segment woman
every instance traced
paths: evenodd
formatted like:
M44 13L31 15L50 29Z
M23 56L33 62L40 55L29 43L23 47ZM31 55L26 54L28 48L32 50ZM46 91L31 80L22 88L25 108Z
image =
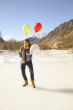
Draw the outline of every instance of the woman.
M30 76L33 88L35 88L34 78L34 74L32 62L32 58L31 60L32 55L30 53L30 47L31 45L29 40L27 39L25 39L23 44L20 49L21 65L21 70L24 81L23 87L27 85L28 85L28 81L27 77L25 73L25 68L27 64L28 67L30 72Z

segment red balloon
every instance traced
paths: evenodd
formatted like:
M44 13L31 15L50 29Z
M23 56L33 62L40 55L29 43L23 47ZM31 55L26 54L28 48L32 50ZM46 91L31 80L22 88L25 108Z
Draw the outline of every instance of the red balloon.
M37 32L39 32L42 28L42 24L40 23L36 23L34 27L34 31Z

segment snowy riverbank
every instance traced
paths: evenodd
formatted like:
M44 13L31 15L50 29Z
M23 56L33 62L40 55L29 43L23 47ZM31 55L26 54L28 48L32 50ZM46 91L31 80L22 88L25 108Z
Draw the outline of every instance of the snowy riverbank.
M0 109L3 110L73 110L73 54L71 54L66 51L58 51L53 50L49 51L42 51L32 57L34 69L36 85L37 86L36 89L34 89L32 88L29 76L30 75L27 67L27 74L29 81L29 86L28 86L24 88L22 87L23 81L20 68L20 59L18 54L14 53L9 53L11 52L5 53L1 53L0 56Z

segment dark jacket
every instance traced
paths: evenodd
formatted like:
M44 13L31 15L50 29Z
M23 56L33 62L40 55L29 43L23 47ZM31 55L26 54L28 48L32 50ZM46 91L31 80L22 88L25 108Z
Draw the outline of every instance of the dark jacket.
M21 58L21 63L25 63L30 61L32 56L30 53L30 49L22 47L24 48L20 49L20 53L19 54Z

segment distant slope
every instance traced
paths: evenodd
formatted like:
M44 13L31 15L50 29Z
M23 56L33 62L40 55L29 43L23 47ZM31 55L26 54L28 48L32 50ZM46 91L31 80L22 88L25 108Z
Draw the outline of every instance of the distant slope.
M4 42L4 40L1 36L0 39L0 43Z
M50 49L48 48L53 49L51 48L58 49L66 49L73 48L73 19L69 21L62 24L57 27L52 31L45 37L37 41L36 43L40 45L41 48L46 49Z
M0 37L0 50L3 50L4 48L4 41L2 37Z
M28 37L28 38L31 42L36 40L39 39L35 36L30 36L32 37Z

